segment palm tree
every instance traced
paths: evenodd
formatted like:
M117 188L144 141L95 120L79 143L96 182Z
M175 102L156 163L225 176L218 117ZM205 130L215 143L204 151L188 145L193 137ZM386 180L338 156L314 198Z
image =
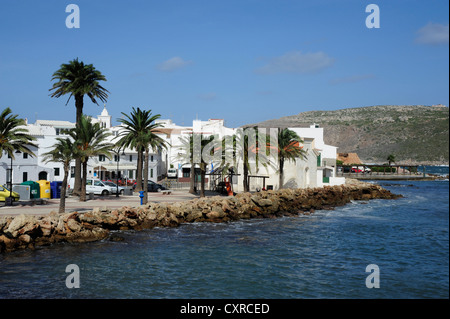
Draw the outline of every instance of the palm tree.
M65 201L67 185L68 177L70 166L71 161L75 158L76 150L74 142L69 138L57 138L57 143L54 144L52 150L43 154L44 158L42 159L46 162L57 162L63 164L64 173L64 177L62 182L61 191L60 203L59 208L59 213L61 214L65 212Z
M264 141L268 138L259 131L257 127L251 127L244 129L238 129L236 134L232 137L233 147L233 159L242 160L243 168L243 182L244 192L250 192L249 178L249 174L252 173L252 169L258 169L259 164L266 165L267 161L265 152L260 152L260 141ZM237 164L233 166L237 166Z
M109 91L100 85L99 81L106 81L106 77L91 64L85 64L77 58L66 64L62 64L58 70L52 75L52 81L56 81L49 91L55 91L49 96L58 98L69 93L69 97L66 103L66 106L72 97L74 95L76 111L76 125L78 126L79 123L83 114L84 99L84 95L86 95L90 98L92 102L98 105L97 98L101 100L104 104L107 100ZM81 169L81 162L77 158L75 166L75 178L74 193L78 195L80 191Z
M0 114L0 159L5 151L12 159L15 159L14 152L17 151L29 154L32 156L36 156L30 149L30 147L37 147L37 145L31 142L36 140L36 138L28 134L28 130L24 127L26 123L23 119L19 119L17 115L13 115L10 108L5 108Z
M304 141L293 131L286 128L282 129L278 128L278 143L277 147L278 151L279 177L279 189L283 188L284 170L284 165L285 161L294 161L298 158L303 159L306 157L306 152L301 145Z
M212 135L208 137L201 139L200 149L201 153L199 167L200 165L200 197L205 197L205 189L206 177L207 167L210 163L207 157L212 155L216 152L221 152L221 145L218 144L216 137Z
M390 154L387 158L387 160L389 164L390 167L391 165L391 164L396 162L396 159L394 154Z
M205 138L200 134L194 133L191 135L186 137L180 138L181 143L180 150L182 153L178 157L185 162L189 162L191 166L190 179L190 193L195 194L194 186L195 180L195 167L197 164L200 168L200 197L205 197L205 192L206 174L208 165L215 161L212 157L213 156L220 153L220 159L218 158L217 164L219 164L222 159L221 151L222 153L222 141L220 141L213 135ZM199 154L195 154L196 151Z
M143 188L141 183L144 178L144 197L143 202L145 205L148 201L148 162L150 149L157 149L161 147L166 147L166 142L160 137L156 135L157 129L163 127L161 124L155 123L155 120L160 119L160 114L152 115L151 110L142 110L139 108L135 109L133 106L131 114L129 115L122 112L123 117L117 120L123 125L122 132L118 135L119 139L117 143L118 147L128 147L134 149L138 152L138 157L136 183L136 190L140 192ZM142 165L144 160L144 175Z
M150 149L155 150L153 151L163 148L167 148L166 142L162 138L158 136L153 132L149 130L143 137L144 149L144 165L143 174L144 192L143 204L148 204L148 187L149 165L149 155ZM151 124L156 128L161 125L157 124ZM154 116L158 118L161 116L159 114Z
M69 132L69 134L75 141L76 152L75 153L76 157L80 159L82 166L82 175L80 201L86 201L86 191L87 169L87 164L90 157L104 155L109 158L111 158L111 151L115 146L111 143L107 142L107 138L111 135L106 128L101 127L100 123L92 123L91 118L87 116L83 115L77 127Z
M194 194L196 194L195 187L195 174L194 151L194 135L190 135L183 137L179 137L179 139L182 145L178 148L181 152L178 156L179 160L183 161L183 165L189 162L191 168L190 171L190 184L189 193Z

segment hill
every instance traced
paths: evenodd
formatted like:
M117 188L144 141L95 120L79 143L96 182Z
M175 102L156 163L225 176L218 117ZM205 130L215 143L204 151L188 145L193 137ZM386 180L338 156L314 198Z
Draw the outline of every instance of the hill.
M449 108L443 105L429 106L414 105L410 106L385 105L383 106L376 106L352 108L330 111L311 111L255 124L251 126L270 127L306 127L314 123L318 124L324 128L324 139L326 144L338 146L338 152L356 152L365 163L385 163L388 154L395 154L398 163L413 164L427 164L436 165L449 163Z

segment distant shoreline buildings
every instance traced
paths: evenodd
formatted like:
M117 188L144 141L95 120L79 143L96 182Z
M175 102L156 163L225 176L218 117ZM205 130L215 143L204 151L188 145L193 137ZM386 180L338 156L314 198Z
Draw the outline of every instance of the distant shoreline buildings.
M345 178L336 176L337 147L324 144L323 129L314 123L310 127L302 128L289 128L298 134L304 141L303 145L306 155L304 160L299 159L294 162L286 162L284 170L284 188L292 188L321 187L325 185L339 185L345 183ZM168 149L154 150L149 157L149 180L156 182L166 177L169 169L177 171L178 182L189 182L191 167L190 163L183 162L180 153L182 144L181 139L188 137L195 133L204 136L214 135L221 139L226 136L234 135L239 128L226 128L224 119L211 119L207 121L193 120L192 126L180 126L167 119L156 121L164 126L158 129L158 135L164 139L169 145ZM50 162L44 163L42 154L49 151L55 143L57 138L64 136L64 130L75 128L75 123L67 121L36 120L34 124L27 123L25 127L31 135L35 137L37 146L30 149L35 153L36 158L24 153L16 153L12 163L12 184L19 184L26 181L46 180L51 181L62 181L64 173L62 164ZM136 176L137 164L137 151L126 148L117 153L113 154L111 160L104 156L93 157L88 160L88 178L114 181L118 178L124 180L134 180ZM258 167L257 171L250 172L250 191L265 188L279 189L279 179L277 169L272 166ZM112 126L112 120L105 106L101 114L91 120L99 123L111 132L110 141L114 143L114 139L120 134L121 125ZM9 182L9 170L11 166L11 158L4 153L0 161L0 185ZM238 192L243 190L242 160L234 169L233 190ZM208 163L207 174L214 171L214 164ZM74 176L74 168L75 164L73 161L69 178Z

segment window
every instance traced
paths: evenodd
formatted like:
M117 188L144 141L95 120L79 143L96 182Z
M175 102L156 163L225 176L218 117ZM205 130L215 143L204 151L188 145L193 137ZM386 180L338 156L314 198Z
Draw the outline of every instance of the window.
M75 177L75 167L73 166L71 166L70 173L71 178Z
M54 176L60 176L60 168L56 167L55 169L54 167Z
M150 177L153 178L153 169L150 169Z
M104 155L99 155L99 160L100 162L104 162L106 158L106 156Z
M155 161L154 160L154 158L152 154L151 156L151 162Z
M27 159L28 157L28 153L23 153L23 159Z
M129 161L132 162L133 160L133 156L131 155L129 155Z
M28 180L28 173L27 172L23 172L23 182L29 181Z
M189 178L190 176L190 168L184 168L183 167L182 172L184 178Z
M120 160L120 156L116 155L114 155L114 161L117 162Z

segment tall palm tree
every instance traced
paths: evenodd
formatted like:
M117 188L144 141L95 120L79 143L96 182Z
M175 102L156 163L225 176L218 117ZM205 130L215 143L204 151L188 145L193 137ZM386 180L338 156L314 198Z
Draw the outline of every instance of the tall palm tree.
M98 105L97 98L104 103L107 101L109 91L100 85L100 81L106 81L106 77L91 64L85 64L77 58L66 64L62 64L58 70L52 75L52 81L56 81L50 90L54 92L49 96L58 98L69 93L69 97L66 103L66 106L73 95L75 100L76 114L76 125L78 126L79 123L83 114L84 101L84 96L86 95L90 98L92 102ZM80 192L81 168L81 163L78 158L75 165L75 178L74 193L77 194Z
M160 114L152 115L151 110L143 110L138 107L137 109L133 107L132 111L129 115L122 112L123 117L117 120L123 125L121 133L118 136L119 139L117 143L118 147L128 147L134 149L138 152L138 157L136 183L136 190L139 191L144 190L144 196L143 203L148 203L148 162L150 149L156 149L167 146L165 141L160 137L156 135L158 128L162 128L163 126L155 121L160 118ZM142 187L142 181L144 178L144 187ZM144 163L144 175L143 172L143 161Z
M43 160L46 162L55 162L63 164L64 176L62 183L61 189L61 193L59 209L59 213L61 214L65 212L65 200L66 194L67 184L71 161L75 158L76 151L75 145L71 138L57 138L57 143L53 144L53 149L43 154Z
M189 193L194 194L196 194L195 187L195 175L194 150L194 135L190 135L183 137L179 137L180 143L181 141L181 145L178 149L182 152L177 156L179 160L183 161L183 165L189 162L191 168L190 169L190 184Z
M181 143L180 150L182 153L177 157L186 163L189 162L191 167L190 178L190 193L195 194L194 186L195 180L195 166L198 165L200 169L200 197L205 197L206 174L208 165L214 162L213 154L220 154L217 158L217 162L213 164L219 164L221 167L222 155L222 141L217 139L214 135L204 138L202 134L194 133L192 135L180 138Z
M32 142L36 140L36 138L28 134L28 130L24 127L27 123L22 119L18 118L18 115L13 115L10 108L5 108L0 114L0 159L5 151L12 159L15 159L14 152L17 151L30 154L32 156L37 156L31 151L30 147L36 147L38 146Z
M154 132L149 130L143 138L144 148L144 164L143 173L144 193L143 204L148 204L148 187L149 165L149 154L151 149L155 151L162 148L167 148L167 144L161 137L157 136ZM154 129L161 125L155 124L151 124L155 126ZM160 116L158 113L157 117L159 118Z
M259 164L264 164L268 161L262 161L262 158L267 156L264 152L260 152L260 141L265 141L266 137L260 132L257 127L250 127L243 129L238 129L236 133L232 138L233 148L233 158L237 160L235 166L237 166L237 161L242 161L243 169L243 184L244 192L250 192L249 175L253 170L258 168Z
M80 201L86 201L86 191L87 169L87 164L90 157L101 155L105 155L106 157L111 158L111 151L115 146L111 143L107 142L108 137L111 135L106 128L101 127L100 123L92 123L91 118L87 116L83 115L77 127L69 132L69 134L75 141L76 152L75 153L76 157L80 159L82 166L82 175Z
M206 174L208 165L211 164L209 157L213 156L216 151L221 153L222 149L222 141L218 141L212 134L211 136L201 139L200 149L201 153L199 165L200 167L200 197L205 197L205 192ZM222 159L222 156L219 157Z
M302 159L306 158L306 152L301 145L304 141L295 132L286 128L282 129L278 128L278 143L277 148L278 152L279 176L279 189L283 188L284 170L284 163L287 161L294 161L298 158Z

